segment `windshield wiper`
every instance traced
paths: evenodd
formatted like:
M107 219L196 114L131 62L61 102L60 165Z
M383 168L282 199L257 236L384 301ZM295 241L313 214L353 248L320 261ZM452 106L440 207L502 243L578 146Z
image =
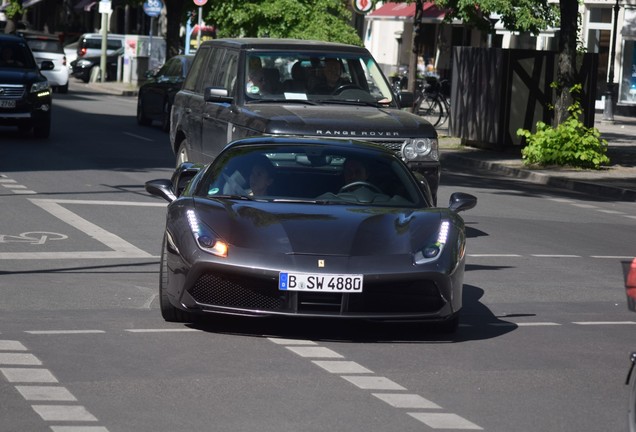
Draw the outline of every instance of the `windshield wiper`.
M318 103L314 101L303 99L255 99L248 102L249 103L261 104L274 103L295 104L299 104L318 105Z
M342 99L324 99L320 101L321 103L330 104L338 104L353 105L366 106L377 107L380 105L376 102L371 102L358 100Z
M208 195L207 198L212 199L219 198L224 199L228 199L245 200L252 201L255 199L252 197L244 195L228 194L217 194L215 195Z

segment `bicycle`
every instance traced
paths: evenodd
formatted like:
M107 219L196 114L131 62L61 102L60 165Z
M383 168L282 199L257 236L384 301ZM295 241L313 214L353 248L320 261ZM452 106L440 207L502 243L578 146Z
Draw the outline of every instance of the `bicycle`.
M441 79L429 75L426 79L426 83L420 91L414 105L413 112L422 117L429 122L435 127L442 126L448 119L450 112L450 100L448 94L449 81L445 79Z

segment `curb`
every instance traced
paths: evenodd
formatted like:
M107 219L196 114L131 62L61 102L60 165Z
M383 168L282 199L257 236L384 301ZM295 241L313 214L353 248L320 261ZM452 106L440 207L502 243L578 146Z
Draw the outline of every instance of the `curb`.
M636 190L627 189L619 187L597 184L592 181L580 180L534 172L527 170L511 167L500 163L488 161L478 160L460 155L455 152L447 152L440 155L440 161L444 167L448 167L457 166L465 168L470 168L497 173L509 177L516 178L528 181L532 183L568 190L623 201L636 201Z

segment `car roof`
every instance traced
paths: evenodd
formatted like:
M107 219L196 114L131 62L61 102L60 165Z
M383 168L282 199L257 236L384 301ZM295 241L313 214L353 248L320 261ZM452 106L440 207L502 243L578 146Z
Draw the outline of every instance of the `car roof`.
M9 42L23 42L24 44L24 40L22 37L12 34L6 34L0 33L0 41Z
M202 46L210 45L215 46L219 45L223 46L234 47L240 49L282 49L286 50L290 49L302 49L313 50L318 49L322 50L355 52L364 53L368 52L366 48L358 46L339 43L314 40L310 40L275 38L228 38L224 39L217 39L203 42Z
M359 140L326 138L309 138L293 136L279 136L275 137L269 136L259 136L240 139L230 142L224 149L240 146L253 146L266 144L281 145L326 145L338 147L345 149L350 149L354 147L387 154L394 155L394 152L384 146L371 142Z

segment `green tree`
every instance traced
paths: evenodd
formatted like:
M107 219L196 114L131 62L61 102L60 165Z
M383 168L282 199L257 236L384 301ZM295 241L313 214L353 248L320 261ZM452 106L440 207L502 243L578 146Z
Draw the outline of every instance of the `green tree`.
M17 23L21 18L24 11L21 0L9 0L8 4L4 11L8 21L5 27L5 33L15 33L17 27Z
M217 25L219 37L273 37L307 39L312 39L361 45L362 43L355 30L350 24L352 13L347 7L347 0L213 0L205 21Z

